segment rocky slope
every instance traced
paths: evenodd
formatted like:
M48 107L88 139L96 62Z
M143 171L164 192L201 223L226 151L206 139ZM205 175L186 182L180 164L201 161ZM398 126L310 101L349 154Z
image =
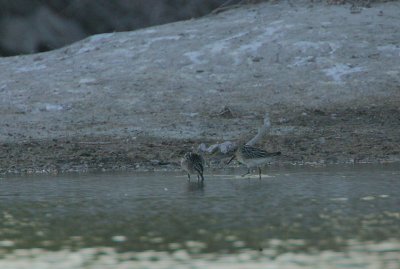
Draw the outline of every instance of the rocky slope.
M174 23L131 32L96 35L64 48L46 53L0 59L0 168L3 173L48 171L52 172L99 169L118 169L159 166L172 168L184 151L203 143L209 144L253 136L262 122L265 113L269 112L272 128L260 145L269 150L280 150L284 154L278 163L340 163L398 161L400 149L400 45L400 6L399 2L378 3L369 8L361 8L359 13L351 13L349 5L329 5L304 1L289 4L285 2L245 6L199 19Z

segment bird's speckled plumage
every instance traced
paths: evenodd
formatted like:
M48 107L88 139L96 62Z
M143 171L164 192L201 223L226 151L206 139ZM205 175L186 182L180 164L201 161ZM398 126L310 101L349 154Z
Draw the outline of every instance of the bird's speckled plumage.
M189 181L190 181L190 174L197 174L198 180L204 181L203 173L204 169L204 160L202 156L196 153L190 152L188 152L182 157L181 162L181 168L187 172Z
M261 149L251 146L244 144L239 144L238 147L235 152L233 157L230 159L228 163L231 161L235 158L241 163L246 165L248 169L248 172L242 176L250 173L250 168L257 167L259 172L260 180L261 178L261 170L260 166L262 166L269 162L273 157L278 156L282 153L280 152L273 152L271 153Z

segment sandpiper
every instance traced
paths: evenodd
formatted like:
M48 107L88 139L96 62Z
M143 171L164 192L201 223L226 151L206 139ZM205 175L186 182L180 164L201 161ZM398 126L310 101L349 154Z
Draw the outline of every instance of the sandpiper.
M204 166L204 160L202 156L196 153L191 152L187 152L182 158L181 161L181 165L182 169L186 171L188 176L188 180L190 181L190 174L198 173L197 174L198 182L201 178L201 182L205 181L204 180L203 174Z
M247 173L243 174L242 176L249 174L251 168L257 167L259 172L259 179L261 179L261 170L260 166L262 166L271 161L272 158L281 154L281 152L275 152L271 153L261 149L251 146L244 144L239 144L234 154L227 164L229 164L232 160L236 158L239 162L246 165L248 169Z

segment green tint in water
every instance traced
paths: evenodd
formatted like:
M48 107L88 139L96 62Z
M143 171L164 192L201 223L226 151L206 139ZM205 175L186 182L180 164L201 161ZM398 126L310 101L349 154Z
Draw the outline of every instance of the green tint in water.
M238 253L243 249L262 251L273 248L279 253L319 250L342 250L351 239L358 242L400 240L400 173L396 166L382 167L361 166L356 168L324 168L281 170L269 171L269 176L261 180L241 178L233 175L207 175L204 185L188 182L182 173L101 174L95 175L47 177L5 178L0 180L0 245L10 250L23 248L70 249L105 246L114 247L120 251L140 251L151 250L171 252L182 248L191 253Z

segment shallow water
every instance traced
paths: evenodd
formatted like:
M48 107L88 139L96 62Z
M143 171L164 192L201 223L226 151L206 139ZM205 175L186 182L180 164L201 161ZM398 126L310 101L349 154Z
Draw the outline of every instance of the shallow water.
M297 168L273 168L259 181L257 177L243 178L238 175L242 170L231 170L206 176L205 184L199 184L195 181L189 183L183 173L124 173L5 178L0 178L0 268L97 268L178 268L189 264L194 268L237 268L257 268L261 265L265 268L335 268L400 268L400 170L398 165L362 165L349 167Z

